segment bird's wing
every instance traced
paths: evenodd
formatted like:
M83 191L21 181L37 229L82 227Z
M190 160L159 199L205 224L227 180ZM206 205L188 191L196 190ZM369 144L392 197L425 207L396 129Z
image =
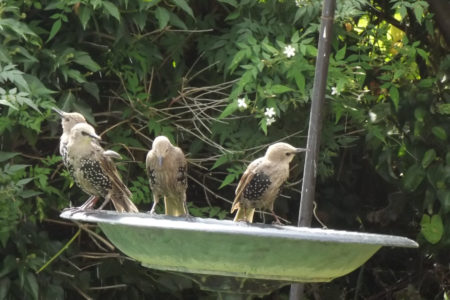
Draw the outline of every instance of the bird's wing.
M176 163L177 173L176 177L177 183L177 185L182 186L185 190L187 187L187 161L182 151L179 147L175 147L174 155L175 157L174 158Z
M152 188L155 183L155 176L154 171L157 163L157 159L155 155L153 150L150 150L147 155L146 158L146 171L149 178L150 187Z
M104 154L104 150L101 146L97 145L94 146L94 147L96 151L95 152L97 156L99 162L104 172L109 178L114 186L123 192L126 196L130 197L131 193L127 187L122 181L115 165L109 156L105 156Z
M109 157L116 159L122 159L121 155L118 153L112 150L107 150L103 152L103 155Z
M255 160L249 165L244 173L241 178L236 189L235 193L235 197L232 205L231 212L232 213L237 209L239 208L239 201L241 196L243 192L247 186L251 181L255 175L256 173L255 171L257 168L261 163L263 159L264 158L259 158Z

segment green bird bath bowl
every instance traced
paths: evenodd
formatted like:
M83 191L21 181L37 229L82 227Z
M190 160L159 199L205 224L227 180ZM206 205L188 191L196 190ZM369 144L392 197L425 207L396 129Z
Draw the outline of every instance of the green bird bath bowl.
M67 210L61 213L62 218L78 221L97 223L110 241L125 254L150 268L169 271L259 279L292 282L328 282L335 278L346 275L362 265L383 246L417 248L418 244L414 241L404 237L313 228L257 224L238 223L226 220L195 218L189 219L141 213L119 213L111 211L77 211Z

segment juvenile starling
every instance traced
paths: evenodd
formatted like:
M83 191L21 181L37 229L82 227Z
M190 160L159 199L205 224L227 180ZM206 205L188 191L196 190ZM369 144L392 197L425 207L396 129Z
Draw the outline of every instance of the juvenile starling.
M296 148L286 143L277 143L268 147L264 157L261 157L253 161L246 169L239 182L235 192L235 198L231 209L231 213L237 210L234 221L241 221L252 222L255 208L262 209L266 209L270 211L278 224L282 224L273 211L274 202L279 193L281 185L286 181L289 176L289 164L292 160L295 154L306 151L306 149L300 148Z
M85 118L82 114L74 112L72 113L65 112L55 107L51 107L61 118L61 123L63 131L62 136L61 134L60 141L59 150L63 160L64 165L68 168L67 161L67 145L69 137L70 132L73 126L79 123L87 123ZM118 153L112 150L105 151L105 155L110 156L108 157L120 159L122 157ZM94 141L97 142L99 141Z
M85 118L82 114L74 112L72 113L65 112L55 107L51 107L61 118L61 123L63 132L60 138L59 150L62 157L63 163L70 173L71 167L67 159L67 146L71 129L78 123L87 123ZM95 205L98 199L99 198L95 196L91 196L80 208L89 208ZM109 157L119 159L121 158L120 154L112 150L108 150L103 153ZM98 143L97 139L94 142Z
M165 214L173 216L189 215L186 202L187 176L187 163L184 154L180 148L172 145L168 138L164 136L157 136L153 142L152 148L148 153L146 159L146 168L149 178L150 188L152 189L154 202L152 207L150 213L154 213L156 205L158 204L160 196L164 196Z
M67 157L68 163L71 167L69 171L77 184L84 192L90 195L98 197L103 197L105 200L99 209L102 209L111 200L117 212L138 212L137 208L130 199L131 193L123 183L114 164L109 156L104 154L105 150L97 143L101 138L96 134L94 128L86 123L80 123L73 126L69 136L67 147Z

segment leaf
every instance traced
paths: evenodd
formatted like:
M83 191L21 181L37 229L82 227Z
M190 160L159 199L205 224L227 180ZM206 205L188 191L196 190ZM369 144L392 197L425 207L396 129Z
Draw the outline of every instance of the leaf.
M423 8L420 3L417 3L417 1L414 5L413 10L416 18L419 24L421 24L423 16Z
M174 4L183 10L187 13L193 18L195 19L193 13L192 9L189 6L185 0L173 0Z
M433 149L429 149L424 155L423 159L422 160L422 166L424 169L426 168L435 160L436 156L436 151Z
M90 19L92 14L92 10L89 6L81 4L79 10L79 14L78 14L83 30L86 30L87 25Z
M391 86L389 93L395 108L395 111L398 111L399 101L399 92L396 86Z
M335 56L335 60L340 61L338 60L343 60L345 56L346 50L346 45L338 51Z
M224 164L229 161L229 156L225 154L225 155L220 156L216 161L214 164L211 169L212 170Z
M11 283L10 279L6 277L7 278L4 278L0 279L0 300L6 299L6 297L8 294Z
M423 122L427 112L426 111L425 109L419 107L415 109L414 114L414 115L416 119L417 120L421 122Z
M235 112L238 108L238 106L237 101L234 101L229 104L228 105L220 115L218 118L221 119L225 118Z
M441 204L442 209L444 212L445 213L449 213L450 211L450 190L446 189L444 190L438 190L437 192L437 196Z
M161 7L157 7L155 11L155 16L158 20L159 24L159 28L161 29L167 26L168 23L170 18L170 13L165 8Z
M436 214L430 217L429 215L424 214L422 217L420 224L421 226L421 232L427 241L431 243L431 244L435 244L439 242L443 236L444 230L442 219L439 215Z
M234 181L236 177L236 174L230 173L232 174L228 174L222 182L219 188L217 189L220 189L228 185Z
M238 7L236 6L238 5L236 0L218 0L219 2L226 3L234 7Z
M15 110L19 110L19 108L15 106L11 103L9 101L2 99L0 99L0 105L4 105L10 107L10 108Z
M112 16L119 21L120 21L120 13L117 7L112 3L108 1L103 1L102 3L103 7L108 14Z
M302 94L305 94L305 78L302 73L297 71L294 76L296 84L299 90Z
M399 13L402 19L404 19L405 18L407 14L407 10L405 6L403 5L402 4L399 8Z
M277 94L285 93L286 92L292 91L294 90L286 86L282 85L273 85L270 90L274 93Z
M437 104L437 112L441 114L443 114L450 115L450 103L440 103L442 104Z
M410 192L412 192L417 189L417 188L422 182L425 176L425 172L422 167L416 164L413 164L405 173L403 179L403 185L406 190Z
M50 31L49 37L48 38L46 42L49 42L59 31L61 27L62 23L61 19L59 19L54 22Z
M36 277L33 273L29 272L27 272L25 281L25 285L27 288L27 289L31 294L33 298L37 300L39 297L39 288L38 283Z
M91 58L87 52L81 51L77 51L76 53L75 51L75 56L73 61L78 64L83 66L93 72L100 70L100 66Z
M94 97L97 100L99 100L99 89L96 83L94 82L86 82L82 84L84 90Z
M175 14L171 12L170 15L170 24L171 24L177 27L182 29L187 30L187 27L185 23Z
M6 152L0 151L0 162L3 162L12 158L20 154L21 153L15 152Z
M246 57L247 51L247 49L241 49L243 50L239 50L234 56L233 59L230 64L228 68L230 71L231 74L243 58Z
M439 126L435 126L433 127L432 128L432 133L438 138L442 140L446 140L447 138L447 134L445 130L441 127Z

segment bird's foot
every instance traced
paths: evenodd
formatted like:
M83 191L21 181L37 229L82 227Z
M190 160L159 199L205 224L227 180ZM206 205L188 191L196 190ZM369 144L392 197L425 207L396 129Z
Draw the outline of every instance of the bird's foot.
M154 209L152 209L146 213L149 213L147 214L153 215L157 215L157 214Z
M194 217L188 213L187 213L183 215L186 221L194 221Z
M84 208L80 207L70 207L72 208L68 208L63 211L68 211L72 212L70 214L70 216L72 216L77 213L81 212L85 212L86 210Z

